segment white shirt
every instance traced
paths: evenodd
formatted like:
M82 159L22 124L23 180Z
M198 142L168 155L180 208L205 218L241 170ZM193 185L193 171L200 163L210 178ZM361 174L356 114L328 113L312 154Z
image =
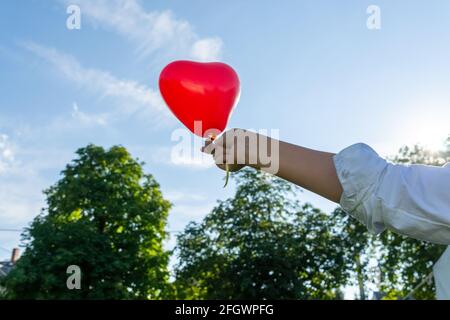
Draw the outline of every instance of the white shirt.
M364 144L355 144L345 149L334 157L334 161L339 179L343 188L343 192L340 203L344 211L352 215L365 225L373 233L379 233L387 228L401 234L418 239L440 244L450 245L450 165L441 167L421 165L397 165L389 162L382 158L371 148Z
M446 300L450 299L450 271L449 273L450 267L450 246L444 253L436 263L433 268L433 275L435 280L436 290L436 298L439 300Z
M356 144L345 149L334 157L334 161L338 176L343 188L343 192L340 202L342 209L352 215L365 225L373 233L380 233L387 228L401 234L414 238L440 244L450 245L450 164L440 167L421 165L395 165L381 158L375 151L365 144ZM438 299L450 299L450 246L435 265L433 271Z

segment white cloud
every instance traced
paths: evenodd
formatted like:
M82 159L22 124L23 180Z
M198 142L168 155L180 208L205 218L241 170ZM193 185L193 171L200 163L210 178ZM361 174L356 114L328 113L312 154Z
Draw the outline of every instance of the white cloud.
M193 45L191 51L192 56L196 58L201 61L206 61L211 60L211 57L216 57L220 56L221 49L223 44L221 38L212 38L208 39L204 39L196 41Z
M14 151L12 145L9 140L8 136L4 134L0 134L0 174L4 173L10 166L14 160Z
M0 134L0 173L1 177L0 190L0 223L5 228L9 228L24 227L30 220L34 216L39 213L43 203L42 198L42 193L45 183L32 164L28 163L26 165L20 160L24 154L18 145L14 144L14 147L8 136L4 134ZM37 164L42 165L50 155L46 154L41 158L32 158Z
M80 6L82 17L87 17L94 25L98 25L106 29L114 31L133 42L136 46L139 55L144 57L155 52L157 50L165 50L168 52L184 55L189 58L204 61L217 61L220 57L222 42L219 38L202 38L194 32L193 28L189 22L176 18L171 11L146 11L139 0L62 0L66 4L76 4Z
M39 189L36 184L36 180L32 179L28 181L22 180L20 182L13 182L3 183L0 187L0 219L2 226L11 227L24 227L30 222L32 218L38 214L43 205L43 202L41 194L42 189Z
M43 207L45 207L45 197L42 191L52 185L59 176L57 172L63 169L65 165L73 158L73 150L57 147L48 146L45 142L40 143L38 138L30 144L31 140L25 145L23 141L14 140L14 161L9 165L8 169L0 175L0 225L5 228L22 228L28 225L36 215L38 215ZM12 233L10 240L17 245L17 241ZM6 144L11 146L11 141ZM52 174L48 174L51 170Z
M109 116L113 116L113 114L133 114L138 113L142 114L161 115L167 116L169 114L160 95L157 91L150 88L135 81L119 79L115 77L108 72L96 69L88 68L83 67L73 56L60 52L56 49L43 46L33 42L22 43L23 47L49 63L67 79L78 85L82 88L93 93L98 94L103 98L107 97L112 99L118 104L116 110L110 110ZM76 114L87 120L80 113ZM102 117L106 117L105 113Z
M29 141L26 145L19 139L17 134L10 138L0 134L0 150L11 150L12 154L7 152L9 161L7 169L0 174L0 227L8 229L21 229L27 226L35 216L39 214L45 205L45 197L42 191L52 185L58 176L57 171L62 170L64 166L73 156L73 150L69 150L58 147L53 148L49 146L38 137L30 145ZM6 232L1 234L0 241L3 247L10 248L18 246L20 242L20 232ZM54 172L49 176L48 171ZM0 261L2 257L0 254Z
M105 114L99 114L101 115L93 114L87 114L79 110L77 103L73 104L72 118L74 119L83 125L88 125L86 126L95 125L105 126L107 123L107 115Z

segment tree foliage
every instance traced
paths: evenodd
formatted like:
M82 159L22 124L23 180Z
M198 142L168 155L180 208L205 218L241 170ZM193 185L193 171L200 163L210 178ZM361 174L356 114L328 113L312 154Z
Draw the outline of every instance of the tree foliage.
M339 207L334 210L330 222L333 227L336 234L339 234L342 239L341 246L342 246L346 256L347 269L351 271L347 281L347 285L353 285L359 287L359 293L358 298L362 300L368 299L367 283L375 281L376 275L371 268L370 261L375 252L374 243L376 243L376 238L368 232L366 227L354 218L349 215Z
M34 220L23 236L26 250L14 269L9 274L4 281L8 298L23 299L115 299L158 298L167 287L168 275L167 267L168 253L163 250L163 241L166 237L165 228L168 211L170 207L169 202L163 199L159 186L152 176L143 173L141 164L132 158L125 148L118 146L113 147L107 151L100 147L90 145L77 151L78 158L68 165L62 173L62 178L45 192L47 199L47 206ZM81 290L68 290L66 284L67 276L66 271L69 265L78 265L82 270Z
M307 204L302 204L297 200L298 190L285 181L251 169L245 169L233 175L237 183L236 194L231 198L221 202L199 223L190 223L179 236L176 249L177 261L174 286L170 285L167 267L169 255L163 248L167 215L170 205L162 196L158 185L152 176L144 174L141 164L134 160L123 147L113 147L109 150L90 145L77 151L78 156L62 173L62 178L46 191L47 205L22 236L26 250L14 269L0 284L6 288L6 297L16 299L121 299L174 297L192 299L332 299L341 298L340 288L349 283L360 287L360 298L368 298L367 284L376 281L389 298L404 297L426 277L445 247L413 239L388 231L379 236L370 235L364 226L338 208L330 216ZM392 161L403 164L417 164L442 165L450 160L450 136L443 151L431 152L419 146L402 148ZM66 269L71 265L78 265L82 271L82 290L68 290ZM415 299L433 299L435 295L434 283L428 283L413 294Z
M346 261L346 256L340 235L333 232L329 216L307 204L302 206L296 199L291 185L282 180L251 169L244 169L235 175L237 182L237 189L234 197L220 202L201 223L191 223L178 238L177 252L179 260L176 270L176 281L179 297L186 298L228 299L333 299L339 297L339 287L345 284L349 272Z

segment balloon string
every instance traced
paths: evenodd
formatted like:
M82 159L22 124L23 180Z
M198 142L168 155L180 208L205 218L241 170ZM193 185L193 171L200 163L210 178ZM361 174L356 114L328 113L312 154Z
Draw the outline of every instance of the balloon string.
M223 188L225 188L228 184L230 173L229 167L228 164L225 164L226 170L225 184L224 184Z
M230 173L229 166L227 162L225 165L226 174L225 181L223 188L227 187L229 181ZM213 135L210 136L211 142L215 142L214 141L216 137Z

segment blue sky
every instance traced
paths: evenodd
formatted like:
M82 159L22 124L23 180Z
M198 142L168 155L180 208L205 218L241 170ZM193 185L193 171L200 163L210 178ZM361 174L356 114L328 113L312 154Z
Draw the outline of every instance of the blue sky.
M145 170L156 177L166 197L175 204L169 218L169 230L182 230L188 221L201 219L214 205L217 199L224 199L234 193L233 184L223 190L223 173L206 163L173 163L169 151L177 143L171 140L172 132L182 127L167 110L158 94L157 81L161 69L172 60L222 61L233 65L242 80L242 96L228 126L257 129L279 129L281 139L316 149L336 152L355 142L367 142L383 155L392 155L401 145L419 142L437 148L450 132L450 40L450 1L393 1L273 1L251 0L208 1L138 0L70 1L4 0L0 7L0 228L24 228L45 204L41 191L56 182L62 169L72 159L77 148L93 143L107 147L120 144L128 148L133 155L146 162ZM73 3L80 5L82 30L67 30L66 6ZM19 243L19 234L0 232L0 259L9 257L9 251ZM373 3L381 8L381 30L370 30L366 27L367 7ZM305 191L301 197L328 212L336 206Z

